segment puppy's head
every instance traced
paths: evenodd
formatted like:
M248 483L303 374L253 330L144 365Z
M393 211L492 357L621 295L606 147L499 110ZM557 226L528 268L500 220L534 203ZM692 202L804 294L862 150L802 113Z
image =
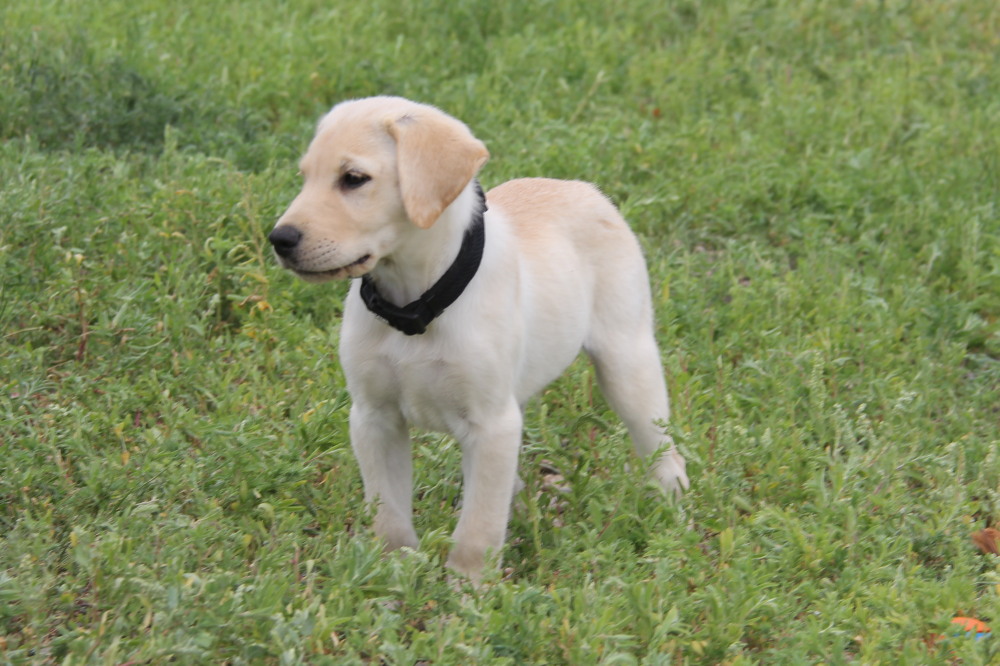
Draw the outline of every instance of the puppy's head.
M301 191L278 221L269 237L280 263L308 281L318 281L359 276L371 271L380 259L394 252L406 228L428 229L465 188L488 157L486 148L461 122L435 108L395 97L376 97L339 103L320 121L316 134L299 166L304 182Z

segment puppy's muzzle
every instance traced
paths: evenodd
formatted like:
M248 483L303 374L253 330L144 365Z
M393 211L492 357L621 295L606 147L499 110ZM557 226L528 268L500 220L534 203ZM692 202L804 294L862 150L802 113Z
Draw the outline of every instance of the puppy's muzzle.
M284 259L290 259L298 246L302 238L302 234L296 227L287 225L275 227L269 235L268 238L278 256Z

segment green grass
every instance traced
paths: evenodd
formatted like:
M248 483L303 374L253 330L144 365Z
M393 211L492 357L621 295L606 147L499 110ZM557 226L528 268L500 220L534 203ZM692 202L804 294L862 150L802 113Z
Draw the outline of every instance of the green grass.
M167 3L12 1L0 13L0 663L605 663L610 664L997 663L999 640L931 642L956 614L978 617L1000 629L1000 564L972 547L970 533L1000 521L1000 8L993 0L892 2L687 1L614 3L439 1ZM395 93L436 104L466 121L493 152L481 178L488 187L518 175L592 179L619 203L647 248L677 438L688 459L693 488L679 505L665 504L637 475L622 426L601 401L586 363L577 363L529 409L522 466L528 489L512 522L503 574L480 590L455 591L442 569L460 487L457 446L440 436L416 434L418 555L382 558L372 537L347 436L347 396L335 353L343 285L309 286L277 270L264 236L297 189L295 162L321 113L341 98ZM564 494L543 473L560 471Z

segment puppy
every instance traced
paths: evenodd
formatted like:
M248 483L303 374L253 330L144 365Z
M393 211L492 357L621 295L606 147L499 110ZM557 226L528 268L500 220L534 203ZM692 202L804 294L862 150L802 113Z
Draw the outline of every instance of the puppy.
M517 470L524 407L529 398L558 376L583 349L593 362L602 392L627 426L638 455L651 458L651 472L668 493L679 493L689 485L684 460L659 426L669 418L668 397L656 342L647 272L639 244L614 205L589 183L544 179L520 179L501 184L484 197L475 176L490 154L463 123L435 108L396 97L376 97L339 103L322 119L300 166L304 186L268 236L281 265L311 283L354 277L346 300L339 353L352 399L349 436L363 477L366 501L378 504L373 528L389 549L419 545L412 521L412 467L409 426L450 433L462 446L463 503L447 565L478 583L488 562L498 563L513 495L519 485Z

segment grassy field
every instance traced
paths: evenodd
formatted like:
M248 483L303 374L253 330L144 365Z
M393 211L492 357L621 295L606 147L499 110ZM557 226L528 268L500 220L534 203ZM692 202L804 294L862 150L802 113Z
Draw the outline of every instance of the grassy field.
M0 7L0 663L752 664L998 663L1000 638L936 640L956 614L977 617L1000 629L1000 559L978 552L969 535L1000 520L1000 7L994 0L943 1L637 0L633 2L434 0L180 2L12 0ZM503 572L481 590L455 591L442 568L460 490L457 445L437 435L415 433L418 555L382 558L373 540L347 435L348 398L335 353L344 284L309 286L278 270L264 236L297 189L296 162L320 114L341 98L396 93L438 105L467 122L493 153L481 177L487 188L515 176L543 175L594 180L620 205L646 247L678 440L694 485L680 504L670 506L638 478L622 426L601 400L588 365L578 362L529 409L521 469L528 486L511 525Z

